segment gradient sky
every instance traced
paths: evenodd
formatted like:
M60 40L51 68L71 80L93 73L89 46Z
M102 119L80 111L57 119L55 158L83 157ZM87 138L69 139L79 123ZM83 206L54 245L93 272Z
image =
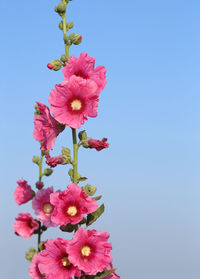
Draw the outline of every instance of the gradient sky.
M83 36L82 44L71 48L71 54L79 55L83 50L96 57L96 65L106 65L108 83L100 98L99 115L96 119L90 119L84 127L90 136L97 138L108 137L111 148L98 153L93 150L80 150L79 172L89 178L88 183L98 185L98 194L103 194L106 210L102 218L96 224L94 228L110 232L113 245L114 264L122 279L132 278L143 279L199 279L200 273L200 111L200 1L168 0L113 1L73 0L69 8L68 20L74 20L75 24L73 31L79 33ZM1 99L0 119L1 131L1 189L0 202L1 234L0 255L1 279L28 279L28 263L24 258L25 251L36 243L35 237L29 240L18 238L13 233L12 224L17 212L30 211L30 205L18 207L14 202L13 195L17 179L24 177L33 186L38 176L37 168L31 163L32 155L39 155L39 144L32 139L33 123L33 108L35 101L41 101L48 105L48 96L51 89L62 80L62 72L50 72L46 67L47 62L59 57L64 51L61 32L58 28L59 18L54 11L54 6L59 1L19 1L2 1L0 13L1 54L0 65L1 81L0 85ZM44 178L46 185L64 189L69 182L67 175L67 168L59 166L50 178ZM58 139L53 154L58 154L62 146L71 146L71 129L67 129ZM52 229L43 236L48 238L65 235Z

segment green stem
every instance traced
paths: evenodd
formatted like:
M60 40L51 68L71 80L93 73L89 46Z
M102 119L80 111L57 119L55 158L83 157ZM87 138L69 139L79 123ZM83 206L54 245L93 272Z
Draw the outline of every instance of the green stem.
M39 221L38 235L38 254L40 251L39 245L41 241L41 233L42 235L41 230L41 222Z
M66 43L65 38L67 35L66 20L66 11L65 13L62 17L63 25L63 37L65 46L65 50L67 58L68 60L69 58L69 49L70 45ZM67 5L64 0L62 0L64 4L65 2L66 6L66 10L67 9Z
M78 157L78 146L77 142L76 129L72 128L72 132L73 144L73 158L74 156L73 161L73 176L74 180L73 178L75 184L77 184L78 180L77 179L77 173Z
M39 180L41 183L42 177L42 167L44 154L41 150L41 155L39 167Z

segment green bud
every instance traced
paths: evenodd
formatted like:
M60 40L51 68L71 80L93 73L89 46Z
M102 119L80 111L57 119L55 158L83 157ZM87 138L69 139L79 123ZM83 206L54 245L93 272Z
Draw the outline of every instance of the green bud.
M64 225L60 226L61 231L65 232L69 232L69 233L73 232L73 231L78 229L78 225L76 224L77 225L73 225L70 223L66 224L68 225Z
M36 249L33 247L32 247L26 252L25 257L28 261L32 261L33 256L37 253Z
M82 142L82 140L86 140L87 138L87 134L85 130L81 131L80 131L78 135L79 138Z
M67 56L64 54L63 54L60 59L63 63L67 62L68 60Z
M38 156L33 156L32 161L34 163L38 165L39 165L40 159Z
M59 24L59 29L62 30L63 30L63 22L62 20Z
M44 250L44 243L46 242L41 241L43 242L40 242L38 246L39 250L40 251Z
M74 22L72 20L70 23L69 21L66 25L66 26L68 30L73 28L74 26Z
M83 191L89 196L93 196L95 193L97 189L97 187L89 185L88 183L86 186L82 187Z
M64 2L60 2L57 7L56 5L55 8L55 13L56 11L59 15L63 15L66 11L66 4Z
M63 65L62 64L60 60L58 59L56 59L47 64L47 67L51 70L57 71L60 70Z
M82 40L82 36L78 34L72 33L69 35L69 38L72 44L73 43L75 45L79 45L80 44Z
M49 168L47 168L43 170L45 171L42 173L46 176L50 176L53 172L53 170Z

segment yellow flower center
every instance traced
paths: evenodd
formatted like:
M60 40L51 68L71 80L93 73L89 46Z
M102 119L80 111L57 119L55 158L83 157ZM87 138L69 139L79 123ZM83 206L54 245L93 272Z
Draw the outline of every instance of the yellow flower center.
M67 213L73 217L74 216L77 214L77 208L74 206L70 206L67 211Z
M62 260L62 265L65 267L69 265L70 265L70 263L67 257L64 257Z
M90 247L88 246L83 246L81 249L81 251L82 255L88 257L90 255L91 251Z
M49 216L50 216L51 211L52 213L53 207L50 203L45 203L43 206L43 210L46 215Z
M72 109L76 111L76 110L80 110L82 106L82 104L80 100L76 99L72 101L71 104Z

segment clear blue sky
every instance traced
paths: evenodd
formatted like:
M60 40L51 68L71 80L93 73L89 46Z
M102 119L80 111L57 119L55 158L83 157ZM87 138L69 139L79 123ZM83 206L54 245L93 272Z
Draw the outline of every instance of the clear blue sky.
M101 220L96 223L95 228L111 232L114 262L122 279L132 278L143 279L199 279L200 271L200 92L200 1L168 0L113 1L74 0L70 3L68 19L75 22L74 32L80 33L84 39L80 46L71 48L71 54L79 55L82 51L87 51L89 55L96 57L96 65L106 65L108 83L101 95L98 118L89 120L85 126L89 135L95 138L109 137L110 149L100 152L81 150L80 155L79 172L89 177L88 183L98 185L98 194L103 194L107 211ZM0 46L1 54L0 65L1 81L0 85L1 99L0 119L1 131L1 193L0 197L1 239L0 249L1 277L5 279L27 279L28 264L24 258L24 253L30 246L35 244L36 239L24 240L13 235L12 226L14 218L18 212L29 210L29 206L18 207L14 204L13 195L17 179L23 178L33 185L37 177L37 168L31 163L32 155L37 155L39 151L38 143L32 138L33 124L33 107L36 100L48 104L48 95L54 84L62 81L62 74L49 71L45 66L48 62L60 56L64 50L61 31L57 29L59 18L53 10L58 1L16 1L2 1L0 10L1 42ZM66 168L58 167L52 177L44 180L47 185L64 189L69 182ZM58 140L53 154L58 154L62 145L71 146L70 128ZM46 237L55 237L55 229L46 234Z

